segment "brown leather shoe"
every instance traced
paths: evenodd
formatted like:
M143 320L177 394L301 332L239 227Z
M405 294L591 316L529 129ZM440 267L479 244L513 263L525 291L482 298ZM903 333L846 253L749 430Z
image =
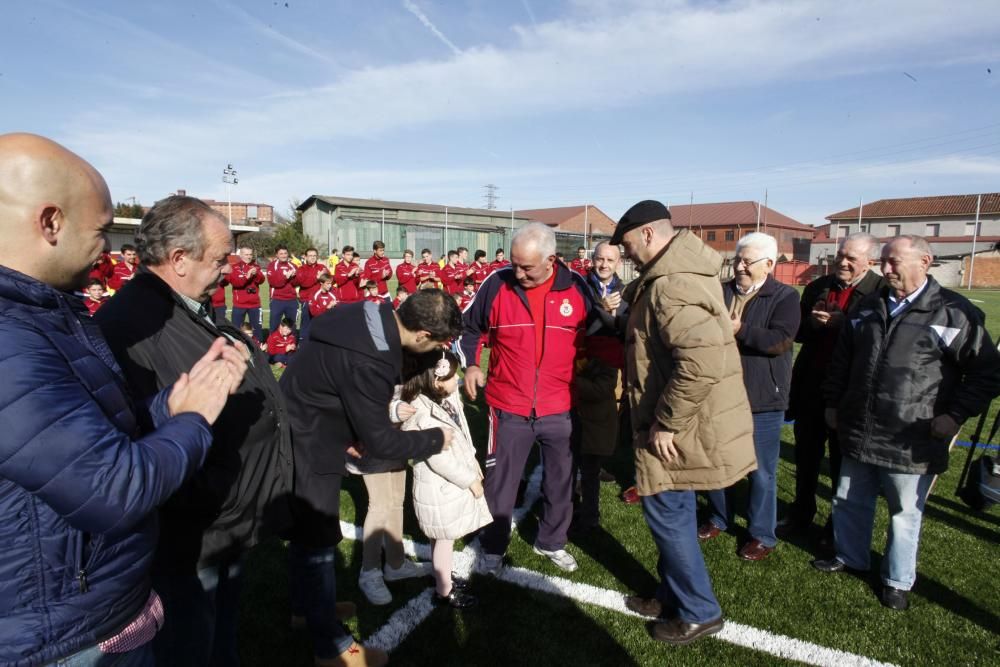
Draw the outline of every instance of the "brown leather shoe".
M698 527L697 536L700 541L707 541L716 537L723 532L720 528L710 521L707 521Z
M715 634L722 630L724 626L724 621L721 615L718 619L702 624L684 622L679 619L673 619L651 625L650 633L655 640L674 645L687 645L704 637Z
M384 667L388 662L388 653L379 649L365 647L354 642L348 649L335 658L324 659L316 657L314 661L315 667Z
M636 595L625 596L625 604L626 608L633 612L644 616L653 618L660 617L663 611L661 602L655 598L646 598Z
M759 539L753 539L741 548L738 553L742 559L750 561L761 561L768 557L775 547L767 547Z

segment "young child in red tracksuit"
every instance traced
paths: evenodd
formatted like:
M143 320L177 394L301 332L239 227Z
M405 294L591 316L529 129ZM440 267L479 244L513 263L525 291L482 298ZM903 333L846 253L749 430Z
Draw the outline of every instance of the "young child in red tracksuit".
M85 297L83 301L92 317L102 305L108 300L104 293L102 284L99 280L95 279L88 284Z
M373 281L369 281L365 284L364 293L364 300L381 304L384 300L379 294L378 284Z
M253 327L249 322L244 322L241 328L241 332L250 339L257 348L263 351L267 349L266 344L262 344L254 334Z
M271 364L275 364L283 368L287 365L291 354L297 349L297 341L296 337L292 331L292 323L287 319L283 319L276 330L271 333L267 340L267 350Z
M333 288L333 279L329 274L325 274L319 278L319 291L316 292L309 303L309 311L312 318L317 317L338 304L339 300Z
M399 286L396 291L396 296L392 303L394 309L398 309L401 303L403 303L409 295L409 291L403 286Z

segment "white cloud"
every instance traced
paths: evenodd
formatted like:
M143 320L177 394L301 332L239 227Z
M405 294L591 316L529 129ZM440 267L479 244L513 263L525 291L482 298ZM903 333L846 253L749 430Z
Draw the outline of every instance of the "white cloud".
M438 29L435 25L417 5L411 0L403 0L403 4L404 8L415 16L424 26L428 28L435 37L444 44L456 55L461 55L462 51Z

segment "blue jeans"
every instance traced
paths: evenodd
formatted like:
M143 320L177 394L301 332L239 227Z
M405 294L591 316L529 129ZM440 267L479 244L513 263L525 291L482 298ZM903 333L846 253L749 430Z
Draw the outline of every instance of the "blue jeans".
M890 515L886 550L881 569L882 580L885 585L909 591L915 582L918 544L924 506L935 475L898 473L884 467L863 463L845 454L842 461L840 480L833 502L834 535L837 558L853 569L868 570L870 565L870 552L876 504L880 488L885 497Z
M300 324L299 343L301 344L305 342L308 334L309 327L312 317L309 308L309 302L300 303L300 313L299 311Z
M153 667L155 665L151 641L142 646L124 653L103 653L96 645L82 650L70 656L56 660L51 664L57 667Z
M244 321L245 315L249 319L255 338L260 342L265 342L266 338L263 334L261 319L261 309L258 307L249 309L234 307L232 313L232 321L236 328L241 328Z
M291 322L293 330L297 330L296 322L297 318L298 306L297 300L272 300L270 303L270 319L269 324L271 332L277 330L282 319L287 319Z
M748 504L748 528L751 535L765 546L773 548L777 542L775 534L776 523L777 493L776 484L778 463L780 456L780 438L784 415L783 410L753 413L754 430L753 435L758 468L749 475L750 484ZM733 519L733 510L728 490L715 490L707 494L712 510L709 520L723 531Z
M238 561L201 569L195 574L186 575L153 573L153 586L163 602L165 619L163 627L152 642L157 666L239 666L237 631L242 561Z
M666 610L676 610L682 621L692 623L706 623L722 616L721 608L714 594L697 536L696 496L694 491L664 491L655 495L642 497L643 513L659 551L658 570L661 580L657 593L657 597Z
M334 658L348 649L354 642L354 638L336 617L336 604L335 547L307 547L292 542L289 546L290 598L292 615L305 617L312 641L315 657L321 659Z

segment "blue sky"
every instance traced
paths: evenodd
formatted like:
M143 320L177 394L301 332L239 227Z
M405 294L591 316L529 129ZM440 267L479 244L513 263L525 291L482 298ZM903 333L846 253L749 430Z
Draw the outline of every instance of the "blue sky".
M240 173L233 200L266 202L286 211L290 201L317 193L481 207L486 183L498 185L498 207L519 209L592 203L616 219L633 202L650 197L676 203L724 201L768 198L771 207L813 225L826 215L875 198L1000 191L1000 1L683 1L667 0L369 0L175 0L171 2L108 0L3 0L5 38L0 45L0 131L31 131L54 138L92 162L105 176L117 201L134 196L147 205L180 187L197 196L226 200L221 170L231 162Z

